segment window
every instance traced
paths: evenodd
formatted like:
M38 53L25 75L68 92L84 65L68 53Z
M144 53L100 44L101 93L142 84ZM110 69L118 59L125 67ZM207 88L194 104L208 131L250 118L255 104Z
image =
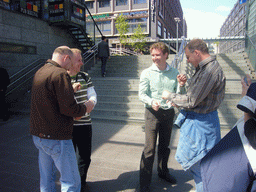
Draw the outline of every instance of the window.
M164 11L165 5L163 1L164 0L159 0L159 6L158 4L159 11L160 12L158 12L160 17L164 18Z
M85 2L86 7L89 9L93 9L93 3L95 2L92 1L88 1L90 2Z
M145 0L134 0L134 4L143 4L148 2Z
M239 13L239 17L242 17L244 14L244 8L242 8Z
M158 29L157 33L160 37L162 34L162 24L159 20L158 23Z
M110 7L110 0L99 0L98 3L99 1L99 6L100 8L105 7Z
M128 4L128 0L116 0L116 6L128 5L126 4Z
M97 24L99 28L102 32L111 31L111 21L103 21L101 22L97 22Z
M30 46L18 44L8 43L2 43L1 41L0 46L0 52L10 52L14 53L31 54L35 54L37 53L36 46Z
M140 26L145 33L147 30L147 18L138 18L136 19L130 19L128 20L129 28L129 33L133 33L134 31L134 29L138 28L139 23L140 25Z
M243 21L242 19L239 23L239 29L243 28Z
M168 29L164 28L164 38L167 39L167 30Z
M28 0L17 0L19 1L12 0L9 0L5 1L1 1L0 6L15 11L21 12L28 15L36 17L40 17L40 14L38 14L42 11L41 7L41 3L40 0L32 0L34 1Z

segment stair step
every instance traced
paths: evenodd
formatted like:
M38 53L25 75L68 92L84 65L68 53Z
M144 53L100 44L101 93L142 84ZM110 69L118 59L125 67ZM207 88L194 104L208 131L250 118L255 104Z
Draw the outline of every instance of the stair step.
M93 116L91 117L93 122L93 120L102 120L106 121L107 120L111 121L124 122L127 124L134 124L143 126L145 123L144 119L142 119L134 117L122 117L112 116L108 116L96 115L98 116Z
M97 62L89 72L92 77L93 83L98 96L98 103L92 113L92 119L110 120L121 121L128 123L139 123L144 124L144 104L139 99L138 94L140 73L146 68L152 65L151 56L147 55L148 56L127 56L111 57L107 64L107 77L103 78L101 76L101 62ZM243 59L242 55L236 56L238 55L227 54L229 55L218 55L217 58L223 69L226 79L226 92L224 100L220 106L218 112L222 129L231 129L236 122L243 114L236 106L241 98L241 77L245 74L249 72L247 64ZM181 67L182 67L180 71L184 71L187 74L194 74L194 69L191 65L187 65L184 57L184 61ZM174 57L171 54L167 63L171 64Z

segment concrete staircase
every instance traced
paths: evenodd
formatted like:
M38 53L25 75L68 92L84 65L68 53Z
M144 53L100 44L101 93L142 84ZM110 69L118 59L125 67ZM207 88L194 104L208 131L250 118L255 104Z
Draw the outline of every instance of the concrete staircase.
M143 55L141 56L119 56L111 57L107 64L107 73L105 78L101 77L100 66L101 68L101 62L98 62L89 72L92 78L93 83L98 97L98 102L96 106L91 115L93 119L102 120L112 120L121 121L129 123L135 123L144 124L144 104L140 102L138 96L139 82L139 78L142 71L152 65L151 55ZM174 55L170 55L167 62L171 63L174 59Z
M217 59L221 65L225 74L227 80L226 83L226 91L225 98L218 110L220 119L221 127L222 128L226 128L231 129L236 122L243 114L240 110L238 110L236 106L242 97L241 95L242 89L241 82L241 78L247 74L251 74L251 71L249 69L249 64L247 60L245 58L245 54L243 53L237 53L233 54L218 54Z
M91 115L93 119L104 120L111 120L122 121L128 123L135 123L144 124L144 107L143 103L139 101L138 94L139 79L141 72L152 64L151 55L144 55L142 56L119 56L111 57L107 64L107 74L105 78L101 77L100 68L101 63L99 62L89 71L98 96L98 103L93 111ZM221 105L219 109L219 113L221 125L222 128L231 128L237 120L242 114L236 107L237 104L241 97L241 87L240 80L246 73L250 73L247 62L244 58L243 53L239 54L220 54L216 56L223 69L227 79L225 100ZM194 72L194 70L189 63L188 66L184 58L181 68L181 73L186 73L189 79ZM174 58L174 55L170 55L167 61L170 65Z

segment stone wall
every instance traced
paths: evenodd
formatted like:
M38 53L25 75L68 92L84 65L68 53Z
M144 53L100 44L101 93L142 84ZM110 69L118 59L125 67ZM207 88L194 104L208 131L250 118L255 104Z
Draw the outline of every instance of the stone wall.
M1 58L0 66L6 68L10 76L11 76L33 61L39 58L46 59L51 58L52 53L55 48L62 45L66 45L72 47L76 47L71 36L69 35L68 31L59 27L54 26L50 26L47 22L27 15L6 10L0 8L0 42L20 44L23 45L36 46L37 54L20 54L14 53L0 52L0 60Z

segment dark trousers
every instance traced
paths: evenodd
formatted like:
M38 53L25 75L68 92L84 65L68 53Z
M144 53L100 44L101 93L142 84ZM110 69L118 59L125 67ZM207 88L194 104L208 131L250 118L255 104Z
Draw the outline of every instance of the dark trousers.
M102 63L101 68L101 74L103 75L104 74L106 70L106 66L108 57L100 57Z
M6 102L5 95L5 91L0 91L0 119L3 119L9 115L8 108L8 104Z
M168 165L167 167L170 151L169 146L171 135L173 123L173 119L175 114L174 109L166 110L159 109L158 111L155 111L151 108L146 108L145 113L145 144L141 159L140 166L140 187L142 188L150 186L152 175L152 171L154 160L156 146L157 136L159 137L158 142L159 140L158 147L158 165L157 169L159 174L164 174L168 172Z
M86 183L86 179L88 170L91 160L91 156L92 140L92 126L90 125L84 125L80 126L74 126L73 133L73 139L72 139L76 154L78 164L78 168L80 173L81 179L81 183L82 185Z

